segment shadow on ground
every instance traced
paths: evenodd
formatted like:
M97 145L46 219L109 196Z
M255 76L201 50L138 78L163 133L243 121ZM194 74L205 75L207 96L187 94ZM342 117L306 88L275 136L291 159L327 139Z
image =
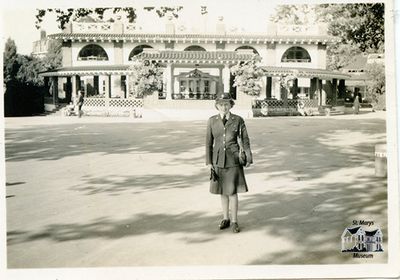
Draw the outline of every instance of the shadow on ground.
M244 231L263 230L269 236L283 237L292 242L298 249L267 254L247 264L327 264L333 262L330 256L333 247L340 251L340 235L354 217L380 217L383 233L387 237L386 218L387 203L386 181L373 176L374 144L386 142L385 120L344 120L291 118L284 119L247 120L255 164L245 173L263 178L259 183L262 187L282 177L291 178L299 184L299 189L289 192L276 190L274 185L270 185L271 191L254 194L248 193L240 206L244 214L241 218ZM119 154L132 153L166 153L170 155L177 155L204 145L205 135L205 122L177 123L172 122L152 124L97 124L46 126L20 129L7 129L6 134L6 162L29 160L56 160L71 156L83 156L89 153ZM83 224L59 223L48 225L38 232L18 231L8 231L8 245L43 240L59 242L96 238L113 239L152 233L202 233L206 238L195 240L188 239L184 242L204 243L214 239L219 231L209 228L219 218L200 212L189 211L179 215L142 213L125 220L116 220L111 217L103 217ZM143 192L184 188L204 182L206 176L203 155L189 159L177 159L175 165L193 164L199 167L198 172L190 175L159 175L156 170L145 176L126 176L117 182L108 177L82 178L82 184L71 187L71 191L81 191L82 195L96 195L102 193L116 195L129 193L133 195ZM345 178L334 177L351 169L356 169L362 166L372 171L370 175L354 173ZM255 189L261 186L250 186Z

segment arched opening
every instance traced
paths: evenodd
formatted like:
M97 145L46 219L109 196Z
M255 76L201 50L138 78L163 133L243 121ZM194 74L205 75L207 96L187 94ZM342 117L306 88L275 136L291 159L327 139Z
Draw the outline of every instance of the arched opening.
M236 47L235 51L242 50L250 50L254 53L253 54L259 55L258 51L254 48L250 46L242 46L237 48Z
M154 48L148 45L140 45L138 46L137 46L130 52L129 56L129 60L132 60L133 57L143 52L144 49Z
M91 44L86 46L81 49L78 55L78 60L89 60L106 61L108 60L108 56L106 52L101 46L95 44Z
M307 50L301 47L299 47L295 46L297 47L292 47L285 51L285 52L282 57L281 62L311 62L311 58Z
M203 47L195 45L191 46L190 46L184 49L184 51L205 51L207 50L203 48Z

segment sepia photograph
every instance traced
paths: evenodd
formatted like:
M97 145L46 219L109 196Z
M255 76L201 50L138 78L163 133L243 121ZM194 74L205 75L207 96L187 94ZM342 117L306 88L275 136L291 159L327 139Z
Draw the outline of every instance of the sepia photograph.
M400 20L396 1L315 1L311 2L250 0L246 1L110 1L94 3L90 1L43 1L2 4L1 29L3 58L2 139L2 194L0 200L2 251L0 257L2 279L187 279L400 278L398 148L398 98L396 92L395 20Z

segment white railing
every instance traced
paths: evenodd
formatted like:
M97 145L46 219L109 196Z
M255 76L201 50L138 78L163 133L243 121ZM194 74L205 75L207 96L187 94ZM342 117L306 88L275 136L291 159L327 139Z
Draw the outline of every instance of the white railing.
M322 33L321 34L321 29L319 25L278 25L277 28L277 35L327 35Z
M72 24L72 31L75 33L109 33L113 31L113 27L112 23L85 23L75 22L73 23Z
M143 28L140 26L136 24L124 24L124 26L123 30L124 34L143 33Z
M94 107L105 107L122 108L139 107L143 107L143 99L133 99L129 98L125 99L113 98L97 98L89 97L84 99L84 102L83 106Z
M89 97L84 99L84 103L82 109L85 115L94 116L108 116L129 117L140 118L142 117L143 99L134 99L126 98L128 99L105 98L93 98Z

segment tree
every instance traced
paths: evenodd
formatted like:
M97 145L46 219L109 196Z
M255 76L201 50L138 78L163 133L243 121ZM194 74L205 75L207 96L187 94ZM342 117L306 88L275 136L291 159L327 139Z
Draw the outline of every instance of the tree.
M352 4L322 4L317 11L320 19L328 23L329 23L328 32L332 35L341 38L343 43L349 43L355 45L363 52L376 52L384 47L384 3L356 3Z
M356 46L352 44L345 44L341 42L334 42L336 43L329 44L327 47L327 69L332 70L339 70L348 65L349 61L353 59L355 55L357 55L361 54L361 53L360 49Z
M264 75L264 71L258 64L260 58L258 55L254 55L252 59L248 61L239 63L231 67L231 72L234 77L234 86L240 87L240 90L249 95L255 96L259 95L261 90L260 79Z
M114 15L121 15L126 17L130 23L134 23L137 17L136 8L132 7L115 7L111 8L71 8L63 10L64 9L39 9L37 10L35 26L39 29L43 20L47 13L56 13L56 20L59 24L59 29L64 29L66 24L71 21L76 20L83 17L92 15L101 20L103 20L107 11L111 12ZM145 7L145 9L149 11L153 10L157 13L159 17L164 17L167 13L171 13L175 18L178 18L178 12L184 8L182 6L172 7L160 6L162 7Z
M33 86L43 86L43 78L39 76L39 72L45 71L46 69L44 67L41 59L30 56L25 56L25 55L19 57L19 62L21 66L16 76L19 82L23 84L29 84Z
M367 97L376 109L380 110L385 108L385 68L383 64L374 63L367 65L366 72L369 78L369 82L367 88Z
M154 93L154 91L158 91L162 89L163 83L163 72L161 67L155 62L151 62L146 60L142 61L138 61L133 62L135 63L131 66L130 66L128 70L131 71L130 78L129 76L130 88L135 88L136 97L142 97L146 95L150 95Z
M316 24L320 22L328 23L328 34L341 40L327 47L328 63L328 69L337 70L344 66L349 59L351 57L362 52L371 53L384 51L384 3L355 3L353 4L333 4L311 5L286 5L278 6L276 10L276 14L270 18L275 22L279 22L289 24Z
M15 41L10 38L8 38L6 43L5 46L3 56L3 68L4 82L6 85L10 82L15 81L20 65L18 61L17 47L16 46Z
M270 18L270 20L277 23L281 23L297 25L310 24L314 24L317 20L315 11L318 5L312 5L304 4L302 5L280 5L275 8L275 13Z
M384 3L354 3L350 4L332 4L310 5L281 5L276 8L276 13L270 18L275 22L279 22L289 24L315 24L319 22L328 23L328 33L333 36L340 38L342 43L355 45L359 48L361 52L375 52L383 50L384 42Z
M62 66L62 45L61 41L57 40L50 40L48 50L42 62L43 63L43 67L46 71L58 68Z
M51 41L48 52L44 58L38 58L30 56L18 54L16 45L12 39L8 39L5 45L5 50L3 55L4 61L4 81L6 88L4 98L4 106L5 116L19 116L36 114L43 112L43 95L45 90L43 77L38 76L40 72L47 71L61 66L61 42L55 41Z

